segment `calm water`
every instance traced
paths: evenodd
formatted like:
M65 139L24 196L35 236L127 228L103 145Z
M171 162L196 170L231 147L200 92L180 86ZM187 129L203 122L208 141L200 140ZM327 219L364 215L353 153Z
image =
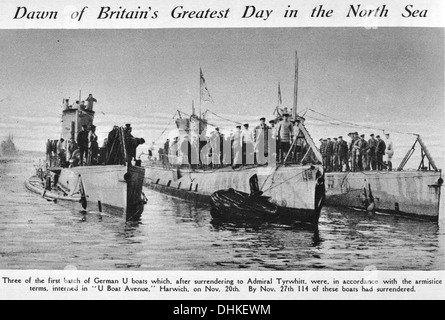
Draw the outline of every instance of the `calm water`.
M183 201L144 189L148 202L140 221L127 223L117 216L94 213L82 214L79 203L73 206L52 203L26 190L24 186L25 179L33 174L37 157L22 157L13 161L0 160L0 269L62 269L73 266L82 270L112 270L119 269L152 270L227 270L242 269L265 270L362 270L370 266L382 270L445 270L444 244L445 232L434 223L380 215L373 215L351 210L323 209L318 232L299 225L294 226L273 224L251 225L232 225L213 222L208 207L197 207Z

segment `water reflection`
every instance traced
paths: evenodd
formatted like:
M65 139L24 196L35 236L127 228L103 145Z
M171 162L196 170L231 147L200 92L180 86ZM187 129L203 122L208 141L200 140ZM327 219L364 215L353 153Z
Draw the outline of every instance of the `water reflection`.
M0 195L4 201L0 205L0 249L1 253L0 268L19 269L62 269L69 265L86 270L138 269L143 270L231 270L235 269L270 270L363 270L371 265L380 270L444 270L445 262L444 252L445 228L434 223L391 216L365 213L352 210L329 208L323 209L318 229L313 229L304 224L292 223L225 222L212 219L209 206L200 206L154 192L143 190L149 200L142 215L136 220L126 221L123 215L112 214L105 210L101 213L89 207L89 211L79 210L79 203L50 202L26 191L22 184L29 173L29 162L0 164L2 179Z

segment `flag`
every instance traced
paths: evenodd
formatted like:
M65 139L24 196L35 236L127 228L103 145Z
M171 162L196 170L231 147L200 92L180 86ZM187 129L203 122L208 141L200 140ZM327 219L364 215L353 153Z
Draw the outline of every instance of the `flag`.
M202 70L200 67L200 97L202 101L208 101L213 103L213 100L206 85Z

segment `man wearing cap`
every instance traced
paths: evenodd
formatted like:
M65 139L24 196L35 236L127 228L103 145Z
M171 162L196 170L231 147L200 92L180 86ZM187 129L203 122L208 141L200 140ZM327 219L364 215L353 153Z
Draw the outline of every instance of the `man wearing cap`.
M376 138L377 138L376 155L377 166L377 170L382 170L387 167L385 166L383 161L383 157L385 154L386 146L385 142L381 139L380 135L377 135Z
M215 128L215 131L211 132L210 141L211 150L212 158L212 164L213 168L220 168L221 165L220 156L221 141L220 139L221 137L219 132L219 128Z
M326 149L327 157L327 171L332 171L333 169L333 164L334 146L334 142L330 139L332 138L327 138L327 145Z
M292 137L293 131L293 126L291 122L289 120L289 114L284 112L283 116L283 120L278 124L277 131L277 136L279 148L279 161L284 164L284 161L289 151L290 147L291 135Z
M216 126L215 130L219 139L219 159L221 168L223 166L224 150L224 140L225 142L224 134L221 133L219 128L217 127Z
M96 132L96 127L93 125L91 125L91 128L88 134L88 156L87 165L91 165L96 164L96 161L99 149L98 144L98 138Z
M359 171L361 163L360 158L360 146L359 148L360 138L358 132L354 132L353 134L352 132L351 143L351 166L352 171Z
M367 169L370 170L377 170L377 156L376 152L377 144L378 141L374 138L374 134L370 134L370 138L368 141L368 148L367 152L368 158L368 165Z
M338 139L339 138L335 137L333 139L333 149L332 164L333 170L334 172L341 171L341 169L339 170L340 167L339 162L339 144Z
M241 130L241 126L237 125L239 126L236 126L236 129L231 138L232 148L232 158L233 156L232 164L233 168L236 168L242 164L242 149Z
M78 133L77 138L77 144L79 148L80 164L82 167L84 164L84 159L86 162L88 155L88 143L89 145L88 136L87 126L85 123L82 127L81 131Z
M65 167L66 158L65 147L65 143L63 138L60 138L60 139L57 143L56 149L57 147L57 153L59 161L59 165L62 167Z
M340 136L338 138L338 157L339 167L339 171L343 171L343 166L345 166L345 171L350 171L349 163L348 158L348 147L347 142L342 138L344 137Z
M361 133L360 138L358 141L358 148L359 146L357 157L358 157L357 161L359 170L364 171L362 170L366 170L367 166L367 156L368 144L366 140L365 139L365 135Z
M394 154L394 149L392 140L390 139L390 135L389 133L385 133L386 138L385 142L386 146L386 155L385 160L388 171L392 171L392 158Z
M115 124L112 129L108 134L107 141L107 159L106 164L117 164L117 151L120 147L119 131L119 127Z
M320 152L322 156L323 166L326 171L328 171L328 154L327 156L328 141L326 138L318 140L320 141Z
M269 143L268 143L271 153L271 157L275 157L273 158L275 162L278 161L279 147L277 143L277 128L275 124L275 120L270 120L269 123L270 127L269 132Z
M241 134L241 140L243 144L243 164L254 164L254 136L253 131L249 129L249 124L245 123L244 125L244 129Z
M269 128L265 122L267 120L263 117L261 117L259 125L255 127L254 133L255 149L255 163L263 164L267 162L268 153L269 137Z

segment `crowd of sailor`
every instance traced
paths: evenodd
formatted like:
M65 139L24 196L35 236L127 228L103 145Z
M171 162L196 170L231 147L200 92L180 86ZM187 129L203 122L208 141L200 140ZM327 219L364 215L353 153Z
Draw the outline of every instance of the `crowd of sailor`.
M186 134L181 137L166 140L163 148L159 149L159 157L165 167L177 165L194 169L199 168L220 168L226 166L237 168L248 165L265 165L275 161L283 164L309 162L313 159L314 155L308 153L309 146L304 136L299 134L299 120L291 120L288 113L279 118L270 120L268 125L265 117L259 118L259 124L252 130L248 124L238 125L228 134L223 134L217 126L208 136L205 131L199 136Z
M76 137L72 128L70 140L66 141L63 137L58 140L52 140L48 139L46 149L47 162L50 167L71 167L80 166L130 164L141 165L141 161L136 158L136 148L146 141L142 138L137 138L132 135L132 129L131 124L126 124L125 127L114 126L105 139L102 147L99 147L98 140L98 136L96 132L96 126L91 123L82 125ZM84 100L78 100L72 105L69 104L69 99L63 99L62 107L64 111L71 110L77 110L91 114L93 111L93 104L98 101L91 94Z
M124 164L128 163L140 165L140 161L136 160L136 148L146 141L142 138L137 138L132 135L132 129L131 124L126 124L125 127L114 126L105 139L101 148L98 144L98 137L96 133L96 126L92 125L82 125L82 128L77 135L77 140L72 137L66 142L62 137L58 140L48 140L46 153L47 155L47 161L51 167L68 167L98 165L103 165Z
M329 138L320 139L320 151L322 155L324 168L327 172L348 171L383 170L392 171L392 158L394 154L394 146L389 134L385 133L385 141L378 135L370 134L369 139L365 139L365 134L359 135L357 131L348 133L349 143L343 139L343 136L335 137L333 139Z
M159 150L159 157L164 167L178 166L192 168L214 169L229 166L236 168L247 165L265 165L273 162L281 164L304 163L317 163L316 158L304 136L300 134L299 119L291 119L287 112L280 117L269 121L267 126L266 118L262 117L259 124L251 131L249 124L237 125L234 130L227 134L222 133L217 126L208 136L204 131L201 136L185 134L181 137L176 136L172 140L168 139ZM385 140L378 135L370 134L369 139L365 139L365 135L357 132L349 132L347 141L343 136L320 139L319 150L321 154L324 168L327 172L378 170L392 170L392 159L394 152L393 143L388 133L385 134Z

